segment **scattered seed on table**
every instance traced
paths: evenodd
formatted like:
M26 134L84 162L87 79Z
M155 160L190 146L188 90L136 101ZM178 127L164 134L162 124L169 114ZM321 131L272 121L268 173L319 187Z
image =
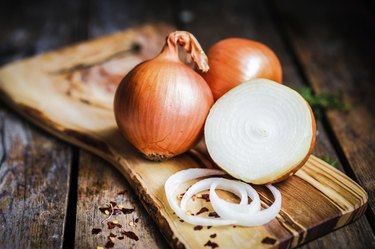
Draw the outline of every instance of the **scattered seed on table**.
M200 225L198 225L194 227L194 229L195 231L200 230L204 227Z
M120 233L128 237L129 238L134 240L137 241L139 240L138 236L133 232L131 231L123 231Z
M209 211L207 207L203 207L194 215L197 215L201 214L205 212L208 212Z
M102 230L103 229L97 228L93 228L92 230L92 234L96 234L95 235L100 233Z
M219 245L217 243L213 242L212 242L210 240L203 246L207 247L206 246L213 248L212 249L219 247Z

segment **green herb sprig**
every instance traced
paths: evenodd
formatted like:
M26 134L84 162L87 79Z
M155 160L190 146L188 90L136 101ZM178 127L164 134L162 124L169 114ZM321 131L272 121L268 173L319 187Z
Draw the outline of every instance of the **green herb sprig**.
M344 102L343 98L342 93L338 94L332 94L324 93L317 95L315 95L310 87L299 87L294 89L303 96L307 101L310 105L313 111L315 116L317 119L321 119L323 114L323 110L326 109L335 109L339 110L348 111L352 108L351 107L348 103Z
M324 155L320 157L321 159L334 167L336 167L338 162L338 159L333 159L329 156L328 155Z

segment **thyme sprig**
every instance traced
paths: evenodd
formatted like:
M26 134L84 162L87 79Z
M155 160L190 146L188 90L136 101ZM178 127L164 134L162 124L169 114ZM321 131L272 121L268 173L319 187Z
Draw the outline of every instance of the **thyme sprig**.
M294 89L301 94L307 101L310 105L313 111L315 116L317 119L321 119L323 114L323 110L330 109L335 109L339 110L348 111L352 108L351 107L350 105L344 101L342 93L336 94L323 93L318 95L314 94L311 88L309 87L299 87Z
M334 167L336 167L338 162L338 159L334 159L327 155L324 155L320 157L321 159Z

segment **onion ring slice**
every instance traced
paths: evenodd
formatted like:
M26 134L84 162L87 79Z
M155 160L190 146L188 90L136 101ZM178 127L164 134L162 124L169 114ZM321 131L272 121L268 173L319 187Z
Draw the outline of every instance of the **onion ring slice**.
M216 175L225 175L223 171L211 169L188 169L177 172L168 178L165 184L165 191L168 203L178 216L185 221L191 224L197 225L214 226L232 225L253 226L258 226L267 223L276 217L281 208L281 193L273 186L269 184L265 186L272 192L275 200L273 204L266 209L260 211L260 201L259 196L253 187L245 183L238 181L230 180L223 178L210 178L199 181L194 184L187 190L182 199L179 206L176 200L176 191L178 186L184 182L201 177ZM185 213L187 201L195 194L206 189L210 189L210 197L212 206L221 218L213 219L189 215ZM225 201L218 196L215 190L216 188L231 192L241 198L241 202L237 204ZM248 204L248 197L252 198L252 202Z
M190 187L185 193L182 199L180 205L181 207L185 212L187 201L194 195L204 190L209 189L211 185L219 181L221 181L225 184L219 185L219 189L225 190L231 192L237 196L241 198L241 200L240 204L242 205L246 205L247 203L247 193L245 189L242 185L239 185L240 182L238 182L222 178L208 178L197 182ZM232 204L234 203L229 203Z
M228 209L230 209L234 212L246 212L249 214L260 210L260 201L259 196L255 189L248 185L242 182L238 181L230 180L223 178L208 178L195 183L188 190L184 195L182 199L180 204L181 208L185 211L187 202L193 195L210 188L210 186L215 185L215 188L225 190L234 194L241 198L240 204L231 203L219 198L215 192L216 198L221 204L217 206L224 206ZM248 196L253 200L249 206L248 204ZM235 217L231 217L230 219L235 219Z
M274 196L275 200L271 206L266 209L259 211L255 211L249 208L248 212L235 212L227 206L223 204L223 200L219 198L215 191L216 186L221 183L215 183L211 185L210 192L210 197L211 203L215 211L222 217L226 219L236 219L236 224L244 226L259 226L267 223L276 217L279 212L281 208L281 193L273 186L269 184L265 186L271 191Z
M260 204L260 200L259 195L254 188L249 185L239 181L233 181L230 183L236 183L245 191L246 195L246 201L249 196L252 200L251 204L245 203L247 204L237 204L228 202L220 198L216 193L215 189L223 189L229 191L231 191L224 188L227 183L223 178L220 179L214 182L213 182L209 188L210 190L210 195L211 203L215 211L222 217L226 219L233 219L237 220L238 218L236 217L238 213L245 213L249 215L259 211L261 207Z
M178 172L169 177L164 185L166 197L168 202L170 206L173 210L180 218L189 223L194 225L217 226L229 225L234 224L235 221L231 220L219 219L212 219L195 216L191 216L186 214L177 203L175 193L179 185L184 182L201 177L216 175L222 175L226 174L223 171L211 169L187 169Z

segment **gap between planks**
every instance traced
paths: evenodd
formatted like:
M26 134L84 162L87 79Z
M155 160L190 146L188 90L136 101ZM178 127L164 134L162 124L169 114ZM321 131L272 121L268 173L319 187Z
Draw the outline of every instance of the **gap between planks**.
M71 164L71 168L70 181L68 193L67 208L65 212L64 232L63 241L63 248L65 249L71 248L75 248L76 217L77 211L77 202L78 192L77 194L78 186L78 181L79 165L80 149L72 145L71 154L72 152Z

